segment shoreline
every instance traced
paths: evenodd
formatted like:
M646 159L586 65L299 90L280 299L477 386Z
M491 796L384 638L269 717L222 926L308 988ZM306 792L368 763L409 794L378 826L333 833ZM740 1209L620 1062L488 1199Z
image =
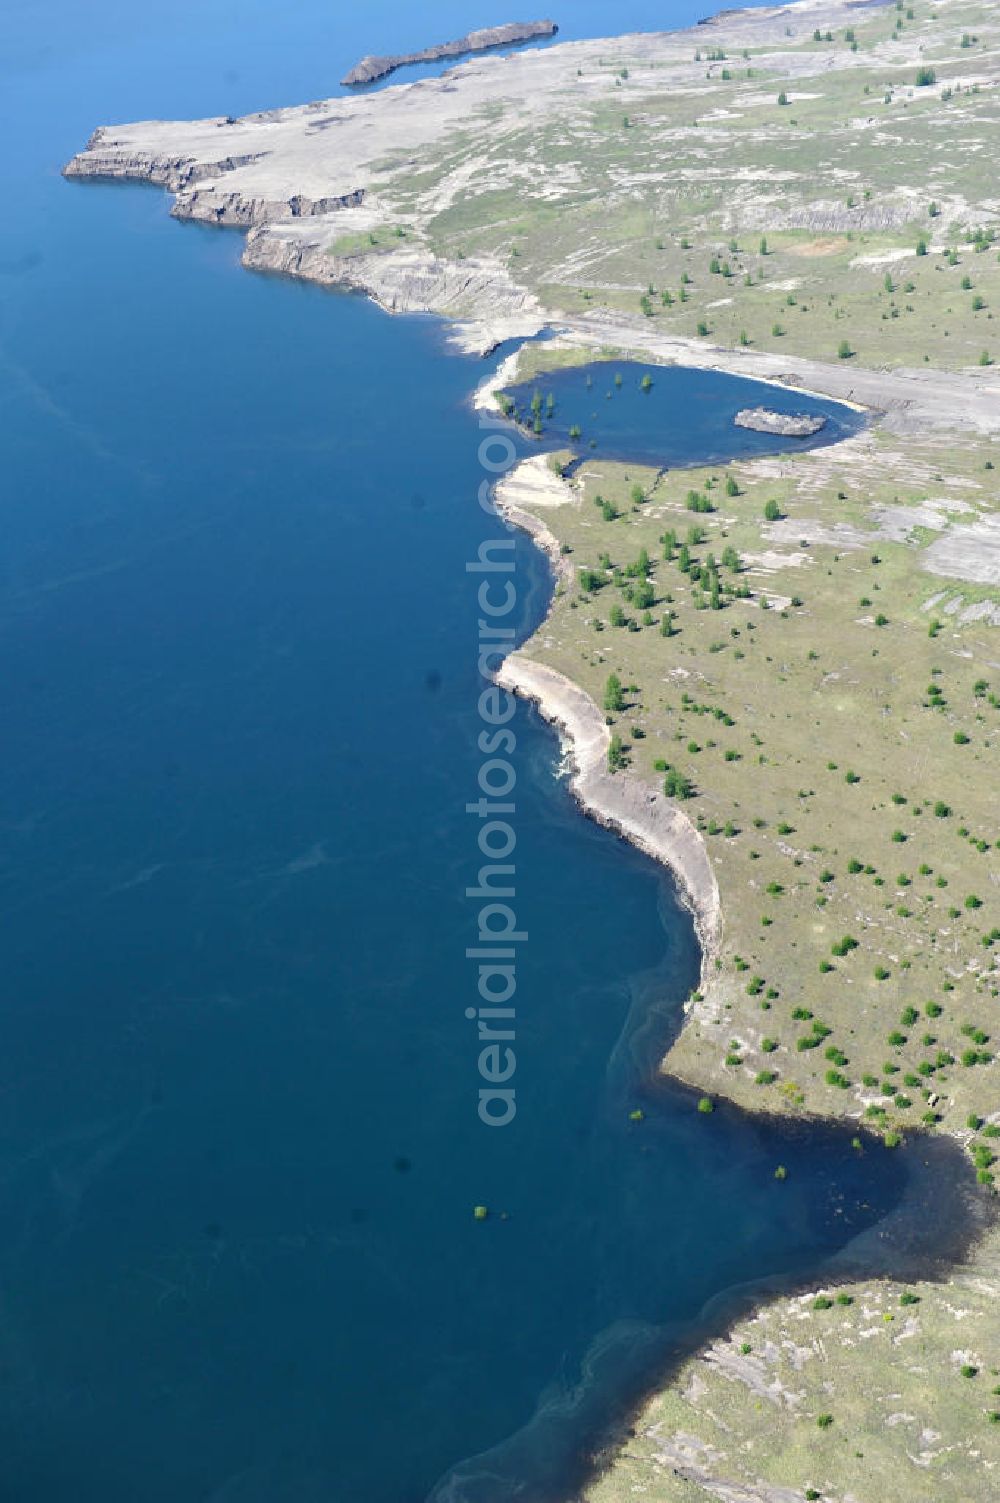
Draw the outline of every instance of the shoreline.
M595 312L574 315L543 304L494 249L451 259L433 249L419 214L394 209L386 198L379 162L405 139L415 151L435 144L496 96L516 114L529 114L558 96L559 69L574 61L599 64L604 46L633 39L646 56L678 64L674 50L685 40L715 33L722 40L780 47L788 18L806 26L822 10L828 23L854 15L849 0L797 0L792 5L726 9L690 27L557 43L555 47L529 48L505 60L485 53L439 77L394 85L387 89L259 111L240 117L144 121L98 128L62 170L72 180L128 179L154 182L174 194L173 217L245 230L244 267L362 291L388 313L425 312L444 319L449 344L463 352L487 355L502 342L550 331L566 341L644 351L659 362L715 369L879 413L889 429L901 435L954 426L987 434L1000 430L1000 382L996 371L966 365L948 372L906 366L870 367L708 343L678 334L657 334L641 315Z
M569 788L584 814L618 835L669 870L684 904L693 917L701 951L701 980L705 986L721 940L722 914L718 887L704 841L694 825L672 800L623 773L611 774L607 769L607 751L611 738L602 714L587 692L555 670L528 657L518 648L505 659L496 676L497 684L522 698L534 702L543 718L555 727L572 766Z
M574 566L562 550L559 541L545 523L530 507L537 506L557 506L574 503L570 484L550 468L547 453L532 456L522 461L502 479L494 489L493 498L497 512L511 525L528 534L549 560L557 584L571 585L574 578Z
M264 219L251 226L242 260L247 268L360 291L387 313L429 312L442 319L449 345L464 352L488 355L501 339L552 330L556 343L595 352L611 338L623 345L623 359L641 353L656 363L721 371L792 392L832 399L876 419L896 434L922 433L928 428L966 427L986 434L1000 429L997 379L983 373L849 367L652 333L639 317L566 316L532 307L533 295L484 260L473 268L483 281L471 311L449 311L452 278L469 273L421 248L378 256L334 257L317 242L304 241L298 229ZM610 734L598 704L571 679L527 655L525 649L544 628L540 624L522 647L507 656L496 675L497 684L534 703L545 720L556 728L572 767L569 788L581 812L668 869L680 899L693 916L701 955L700 991L711 996L724 921L719 891L705 842L689 818L671 801L627 770L612 775L606 767ZM503 482L495 490L496 511L510 524L527 533L548 558L558 581L574 577L574 568L545 522L513 498ZM494 396L516 368L523 344L469 396L474 409L495 411ZM666 1067L665 1056L656 1074L728 1100L716 1083L709 1087ZM747 1303L761 1308L782 1293L757 1290ZM846 1127L852 1117L831 1114L815 1120ZM972 1261L976 1240L951 1267ZM177 218L210 219L206 212L177 212ZM681 1031L695 1002L684 1001ZM758 1108L754 1115L793 1116ZM545 467L545 455L522 462ZM860 402L852 393L863 388L869 400ZM724 12L723 20L753 12ZM213 222L240 225L238 218ZM891 1272L875 1276L891 1282Z

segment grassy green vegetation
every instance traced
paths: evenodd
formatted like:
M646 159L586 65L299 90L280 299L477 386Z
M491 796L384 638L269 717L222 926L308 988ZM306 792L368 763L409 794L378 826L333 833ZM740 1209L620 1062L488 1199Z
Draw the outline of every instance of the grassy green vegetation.
M546 507L545 520L576 569L528 651L586 687L610 721L614 771L669 793L700 827L721 887L723 941L664 1068L698 1085L709 1133L713 1100L729 1097L752 1109L855 1117L880 1134L886 1152L917 1131L953 1134L987 1193L1000 1173L1000 807L1000 604L989 532L997 511L993 445L964 433L898 441L877 427L843 445L788 457L668 474L586 458L561 507ZM516 150L537 164L545 201L525 189L509 219L487 222L468 176L430 227L436 249L473 248L499 257L552 308L622 314L654 331L853 365L987 369L999 351L1000 257L990 141L997 134L1000 16L962 1L858 12L849 30L788 36L783 55L703 59L705 76L663 85L634 58L612 104L575 102L572 122L494 123L497 162ZM777 1301L683 1367L640 1416L633 1436L587 1495L588 1503L687 1503L716 1496L987 1503L1000 1476L1000 1343L996 1234L947 1283L863 1284ZM522 373L531 378L587 355L557 343L528 348ZM606 699L608 681L637 687Z
M360 231L342 234L326 246L326 253L333 257L347 258L363 255L368 256L395 250L406 244L407 233L402 226L392 229L382 226L365 232Z
M957 1277L948 1287L918 1284L903 1290L881 1283L777 1301L684 1365L673 1383L644 1408L631 1438L610 1469L586 1493L587 1503L622 1503L640 1496L654 1503L691 1503L711 1497L837 1500L847 1497L889 1503L986 1503L994 1497L1000 1455L1000 1357L992 1306L996 1293L980 1278Z
M887 1151L915 1131L948 1131L964 1144L983 1189L992 1189L1000 1140L996 1055L1000 1042L1000 830L996 790L1000 727L1000 630L978 612L997 607L997 589L963 579L979 545L969 528L996 511L990 443L948 434L900 443L876 427L833 448L670 474L587 458L560 506L546 508L546 521L577 570L527 651L585 686L606 711L619 768L680 800L702 832L720 884L724 941L665 1067L706 1089L700 1111L722 1095L758 1109L856 1116L880 1135ZM641 1414L632 1439L587 1494L588 1503L615 1503L639 1495L660 1503L726 1496L876 1497L885 1503L987 1502L1000 1464L1000 1289L995 1235L948 1283L858 1285L777 1302L684 1366ZM951 538L955 572L940 574L940 545ZM538 375L561 350L531 351Z
M897 441L877 428L848 443L791 457L671 474L586 458L560 506L545 506L545 521L576 570L528 651L585 687L609 719L611 771L669 793L700 827L721 887L723 942L664 1067L697 1085L707 1133L715 1101L727 1096L755 1109L863 1119L889 1151L916 1130L954 1134L987 1192L1000 1174L1000 811L1000 604L986 521L997 509L991 445L964 432ZM822 360L838 371L885 366L988 372L1000 355L1000 233L993 162L1000 119L1000 13L978 2L916 3L859 10L837 28L789 12L783 38L758 47L719 47L709 31L669 58L622 39L568 72L555 109L492 111L441 146L418 150L384 188L393 210L445 258L487 257L554 312L607 315L659 335ZM1000 1475L1000 1292L995 1235L949 1284L865 1285L778 1301L684 1367L640 1417L634 1436L587 1495L589 1503L685 1503L716 1497L987 1503ZM594 355L550 342L524 351L522 380Z
M975 589L924 572L927 536L918 525L935 495L970 510L941 513L941 527L967 525L992 499L982 485L986 446L951 452L939 440L910 445L904 461L892 442L873 431L831 450L668 474L589 459L564 507L546 510L546 521L576 565L576 588L559 594L544 635L527 649L587 688L604 709L630 772L678 798L703 833L719 882L726 928L711 983L667 1061L667 1069L756 1107L861 1114L890 1136L924 1125L966 1132L971 1113L987 1117L996 1104L1000 1031L1000 836L995 777L1000 751L1000 644L997 627L963 618ZM990 1183L994 1156L987 1142L977 1166ZM635 684L639 691L609 700L607 683Z
M550 308L577 314L600 309L644 317L659 331L710 339L713 343L864 363L966 367L999 358L1000 246L992 220L1000 16L988 6L960 1L938 9L920 0L912 7L859 12L854 24L826 37L795 23L781 46L726 58L708 56L657 65L630 54L628 38L609 44L608 56L567 77L559 108L532 117L493 108L442 147L429 147L383 185L386 197L404 217L414 216L438 255L497 257Z

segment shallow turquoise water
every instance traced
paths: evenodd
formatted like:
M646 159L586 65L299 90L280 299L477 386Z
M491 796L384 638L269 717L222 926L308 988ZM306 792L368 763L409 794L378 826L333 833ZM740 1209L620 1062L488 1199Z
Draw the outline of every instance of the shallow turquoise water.
M375 10L383 36L328 7L112 5L89 17L60 2L5 15L3 112L30 108L38 130L6 172L21 209L0 227L0 395L4 440L0 637L7 731L0 808L4 936L0 1113L1 1495L18 1503L305 1503L333 1497L388 1503L421 1499L462 1459L501 1447L459 1474L452 1498L560 1497L583 1448L724 1290L754 1279L809 1270L899 1198L903 1159L854 1155L840 1133L785 1134L721 1110L703 1119L684 1092L644 1084L698 971L693 932L666 879L636 853L579 816L558 776L555 740L529 710L517 712L517 912L530 937L519 962L517 1120L501 1132L479 1124L470 963L476 909L463 896L481 861L465 800L476 797L477 604L465 563L497 525L476 506L478 429L465 401L482 365L445 354L433 320L390 320L362 301L242 273L237 236L172 223L158 191L64 184L57 169L100 120L240 109L321 95L361 51L426 41L426 16ZM539 554L517 540L520 630L543 613L550 584ZM490 18L450 4L433 11L435 36Z

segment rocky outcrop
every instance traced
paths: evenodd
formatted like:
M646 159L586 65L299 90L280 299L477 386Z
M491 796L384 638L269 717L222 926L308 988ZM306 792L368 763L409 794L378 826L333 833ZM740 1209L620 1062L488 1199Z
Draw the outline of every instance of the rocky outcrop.
M821 415L780 413L763 407L741 409L732 420L736 426L772 435L799 437L810 437L826 427L826 418Z
M213 187L202 191L180 192L171 211L174 218L245 228L267 224L289 223L295 220L329 214L341 209L359 207L364 201L365 193L362 188L343 195L313 198L297 193L284 200L247 197L238 192L222 192Z
M85 151L74 157L63 170L67 178L146 181L166 188L176 196L172 212L175 218L245 228L266 223L285 223L361 206L366 198L364 187L337 194L312 196L297 191L284 198L274 198L221 189L218 180L264 160L265 151L230 153L210 159L140 150L116 138L109 128L95 131ZM240 124L228 117L217 122L223 128Z
M499 261L485 256L455 262L437 257L428 249L413 246L369 254L335 255L326 246L321 220L316 231L304 225L262 225L249 231L242 264L255 270L294 276L332 286L339 286L364 292L389 313L435 312L451 320L459 347L483 355L506 339L533 335L545 322L536 296L517 285Z
M458 39L408 54L364 57L342 80L344 86L363 86L379 80L401 67L412 64L443 60L554 35L558 29L554 22L546 19L527 23L513 22L496 27L474 30Z
M117 140L109 128L101 128L93 133L84 152L77 154L62 170L66 178L91 178L148 181L178 194L193 184L252 164L260 159L262 153L225 154L214 160L201 160L185 155L160 154L139 149Z

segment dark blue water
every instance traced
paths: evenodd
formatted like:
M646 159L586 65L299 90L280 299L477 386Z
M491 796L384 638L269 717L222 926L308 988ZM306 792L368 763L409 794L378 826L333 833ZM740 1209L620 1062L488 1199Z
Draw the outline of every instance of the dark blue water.
M0 228L0 404L4 440L0 636L5 731L0 803L3 935L0 1072L0 1496L14 1503L282 1503L421 1500L462 1459L501 1447L450 1495L494 1501L525 1485L534 1501L563 1493L582 1447L698 1324L703 1305L735 1283L810 1270L900 1196L903 1156L856 1154L840 1133L786 1134L645 1083L698 971L694 934L667 881L640 856L579 816L556 773L556 742L528 710L516 714L517 912L530 938L519 961L516 1121L500 1132L480 1125L472 1002L477 824L463 809L477 793L477 607L465 563L499 526L477 506L479 432L466 400L482 366L445 354L433 320L390 320L362 301L242 273L237 236L171 222L158 191L64 184L57 169L99 120L252 108L321 95L361 51L415 43L495 18L458 3L429 11L250 4L110 4L93 13L55 1L3 13L4 140L33 123L22 152L5 157L9 212ZM517 541L519 629L543 613L550 583L538 553ZM631 24L669 23L676 8L633 6Z
M575 452L657 466L690 465L695 454L703 464L812 447L849 436L862 426L861 415L836 402L716 372L615 360L549 372L508 390L520 426L533 430L532 400L537 392L544 398L540 439L546 448L568 446ZM739 409L758 406L789 414L805 413L826 418L825 426L812 438L781 438L732 425ZM547 403L550 395L555 401L550 415Z

